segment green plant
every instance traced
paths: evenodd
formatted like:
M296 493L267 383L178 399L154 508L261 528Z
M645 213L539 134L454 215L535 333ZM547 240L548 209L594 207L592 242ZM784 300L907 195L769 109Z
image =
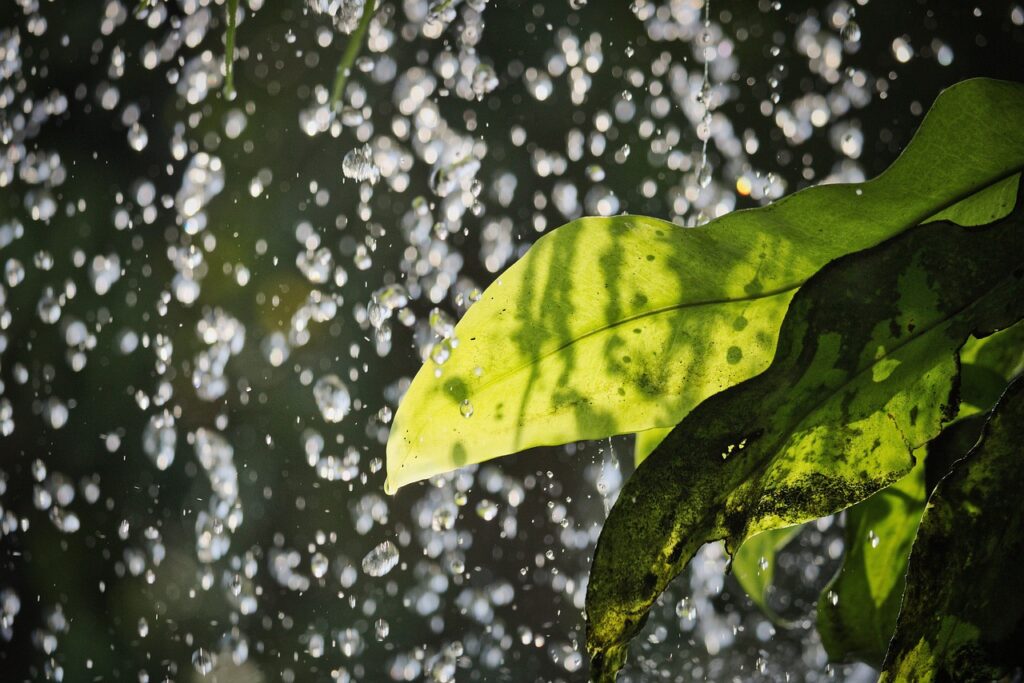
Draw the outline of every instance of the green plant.
M741 582L760 606L771 575L759 568L792 537L794 526L848 508L846 563L819 603L819 623L829 654L835 659L859 658L882 667L886 676L927 680L969 670L999 672L1024 636L1024 603L1011 593L1011 572L1020 558L1022 513L998 497L1022 477L1012 438L1021 428L1018 384L996 400L1020 369L1024 307L1024 212L1019 187L1024 160L1024 86L980 79L960 83L939 96L907 150L884 174L864 184L817 186L760 209L732 213L692 231L640 216L579 219L545 236L491 286L460 322L439 357L418 373L397 413L388 446L388 490L456 467L537 446L638 431L637 466L607 520L595 553L587 599L588 645L594 679L612 680L654 601L704 543L724 539ZM957 585L925 558L954 548L963 567L977 567L984 579ZM959 523L972 527L971 538L952 538ZM934 616L920 601L942 595Z
M345 87L352 69L365 41L365 36L377 7L377 0L366 0L362 3L358 22L339 61L331 90L329 105L331 112L336 112L340 109ZM238 0L225 0L225 51L224 58L225 66L224 95L229 99L235 99L234 72L238 11ZM136 14L148 8L150 0L141 0L136 9Z

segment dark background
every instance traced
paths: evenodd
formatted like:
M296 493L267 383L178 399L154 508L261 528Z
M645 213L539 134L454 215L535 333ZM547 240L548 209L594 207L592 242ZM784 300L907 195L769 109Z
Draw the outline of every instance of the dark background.
M0 251L0 261L16 258L26 265L25 281L5 292L9 316L0 374L17 428L0 442L0 508L26 528L0 534L0 590L11 588L21 600L9 642L0 638L0 681L42 680L60 666L65 681L154 679L193 680L192 655L200 647L220 652L220 638L236 626L248 639L248 663L232 668L222 653L216 680L328 680L342 666L359 680L387 680L393 655L422 646L427 659L455 639L485 638L483 626L466 616L455 598L464 587L482 591L502 579L516 587L513 603L496 609L511 639L500 667L483 666L469 647L459 660L458 680L583 679L552 661L549 645L583 639L581 613L534 556L555 547L559 570L577 579L584 578L591 548L561 548L547 502L564 503L575 528L591 530L605 514L580 463L600 463L608 443L545 449L496 463L527 490L514 537L504 538L472 512L487 492L474 485L457 527L476 541L465 550L467 571L441 595L442 634L403 604L403 596L422 580L415 517L425 484L388 499L388 523L363 536L354 531L351 509L365 494L381 493L384 472L370 472L369 462L384 455L371 415L385 404L384 387L420 366L410 331L396 325L392 353L380 360L351 312L382 284L401 279L402 218L416 195L430 195L428 166L417 160L406 192L375 188L371 224L383 227L370 270L352 268L351 250L372 228L355 216L360 187L341 175L341 158L357 144L350 130L308 137L297 123L316 85L329 84L346 39L338 34L328 49L315 46L315 28L325 23L296 0L269 0L239 26L238 99L229 103L216 91L195 106L183 102L161 68L146 71L138 62L141 46L167 33L131 16L108 37L98 30L107 2L28 2L0 1L0 27L19 30L22 69L4 83L21 101L63 92L68 110L45 121L23 142L28 152L58 153L67 179L51 190L61 209L49 222L32 221L25 197L36 188L19 178L0 188L0 220L21 220L26 235ZM491 2L478 54L495 67L501 85L479 102L440 96L438 106L449 124L460 128L471 114L489 149L479 176L485 184L502 168L517 175L516 201L506 210L489 201L483 217L467 216L449 243L466 257L462 275L483 287L493 278L479 259L479 226L496 211L511 217L520 248L532 241L533 194L550 192L553 181L530 172L532 146L564 150L567 129L586 126L626 88L628 68L646 69L662 51L693 65L691 44L651 42L626 2L592 0L578 12L566 2ZM940 89L969 76L1020 79L1024 28L1011 22L1012 3L872 1L855 9L863 40L847 61L885 83L866 106L846 116L858 121L866 142L858 163L869 178L892 163ZM802 145L792 145L758 106L771 95L768 77L784 64L778 92L783 104L824 86L793 47L795 27L808 15L826 14L824 4L784 1L778 11L765 2L712 0L712 17L737 39L734 94L722 108L737 130L753 129L762 141L749 163L786 180L789 192L829 173L839 157L822 128ZM156 303L174 275L166 247L184 240L172 210L162 209L156 222L122 231L112 225L117 200L143 178L173 197L188 158L201 149L217 155L224 163L227 187L208 205L209 232L216 237L199 303L158 315ZM814 639L810 627L760 643L749 631L717 657L672 622L673 599L649 625L666 624L667 641L645 645L631 676L753 677L754 660L764 657L769 674L790 670L809 681L827 675L824 663L805 653ZM227 414L245 517L209 591L199 588L194 525L210 491L184 435ZM271 368L258 349L265 335L284 328L311 288L296 268L294 225L310 220L350 274L342 294L343 309L280 368ZM357 561L384 537L406 538L401 566L384 579L356 582L354 608L340 593L335 570L301 594L274 582L266 565L271 548L295 548L307 568L316 530L338 534L329 556ZM141 452L141 433L152 410L139 410L134 392L155 390L152 350L116 353L115 332L123 327L175 340L172 405L179 406L177 461L162 473ZM667 188L685 179L647 156L635 122L612 126L616 139L600 161L625 212L668 216ZM582 37L600 32L604 59L583 106L572 106L563 77L545 102L531 100L517 74L522 65L539 67L564 26ZM216 403L200 401L190 386L190 360L201 347L193 329L203 310L220 306L246 325L246 348L229 363L229 391ZM107 321L83 371L71 371L60 326L43 325L34 311L42 288L74 278L79 290L63 311L91 324ZM36 460L76 485L89 478L100 482L100 499L90 506L79 493L71 507L82 523L77 533L61 533L33 503ZM300 437L308 426L360 449L366 482L325 482L306 464ZM367 368L349 388L364 406L337 426L324 423L296 367L340 374L365 361ZM257 559L260 594L256 614L240 615L227 598L222 576L238 571L229 560L248 551ZM126 272L108 295L99 297L71 261L72 250L119 254ZM142 529L158 528L167 557L154 569L154 582L125 574L125 547L146 548ZM401 72L455 43L451 30L439 40L397 38L389 53ZM366 87L373 125L384 133L395 115L392 86L355 74L352 79ZM95 97L116 46L127 56L118 107L106 112ZM791 615L810 614L815 583L791 562L784 576ZM749 625L760 620L729 578L715 608ZM199 46L181 48L180 55L222 54L223 5L210 5L214 20ZM134 102L150 140L140 153L129 148L120 113ZM365 633L365 651L349 659L331 644L331 633L347 627ZM66 427L52 430L40 415L49 396L75 401ZM234 141L223 134L223 116L232 106L252 109L245 132ZM171 132L194 115L185 137L193 146L184 161L170 156ZM917 54L905 65L892 57L892 40L907 35ZM258 200L248 195L248 181L268 167L274 179ZM928 47L936 37L952 48L954 62L940 67ZM406 21L402 3L388 0L386 23L397 32ZM315 659L305 650L310 632L327 637L327 654ZM800 551L811 564L827 535L810 534ZM252 280L240 288L222 266L246 264ZM586 190L586 158L562 176ZM547 637L546 645L522 645L517 625ZM325 207L309 200L312 180L332 193ZM631 468L630 441L614 441L625 474ZM391 634L381 643L372 639L373 621L387 618ZM530 145L512 146L508 132L516 124L526 129ZM634 151L623 165L611 162L612 151L627 141ZM716 182L734 183L711 145ZM32 266L40 249L56 258L50 272ZM687 150L700 146L686 120L679 120ZM640 193L640 177L659 183L654 199ZM121 434L121 448L110 454L100 437ZM45 18L46 32L32 36L29 26L36 15ZM167 4L169 16L182 18L187 2ZM564 221L549 204L544 212L551 227ZM122 519L131 522L129 542L116 534ZM63 207L81 200L86 208L69 218ZM421 299L411 305L422 318L433 305ZM57 635L57 650L48 653L44 633ZM352 342L363 347L358 363L348 357ZM17 106L5 104L4 121L16 119ZM138 634L140 616L149 622L148 636Z

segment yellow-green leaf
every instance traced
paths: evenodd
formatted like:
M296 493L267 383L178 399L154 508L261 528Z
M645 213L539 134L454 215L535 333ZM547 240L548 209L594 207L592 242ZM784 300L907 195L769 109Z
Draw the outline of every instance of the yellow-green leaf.
M981 339L971 338L961 350L960 408L958 419L927 445L925 458L904 478L854 506L846 512L845 542L846 550L842 566L824 590L818 604L818 629L831 661L859 660L880 667L895 627L904 590L908 559L928 495L954 462L962 458L977 441L988 414L1010 381L1020 373L1024 346L1024 321Z
M950 88L937 99L908 148L884 174L863 184L816 186L762 208L728 214L699 229L685 229L654 219L635 216L579 219L541 238L523 258L497 279L456 326L457 345L442 366L429 361L415 377L396 414L387 449L387 490L465 465L532 447L672 426L702 400L765 369L773 355L779 324L796 288L831 259L874 245L1020 172L1024 165L1024 85L976 78Z

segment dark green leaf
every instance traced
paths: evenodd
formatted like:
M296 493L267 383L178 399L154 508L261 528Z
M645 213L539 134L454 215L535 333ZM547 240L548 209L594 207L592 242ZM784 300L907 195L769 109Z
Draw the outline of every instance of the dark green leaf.
M734 555L730 564L730 571L753 602L776 624L787 627L791 626L777 614L768 603L768 592L774 576L775 560L777 553L787 546L804 528L799 525L763 531L748 538Z
M682 229L667 222L636 216L579 219L545 236L486 290L455 328L457 347L439 346L443 365L428 360L412 383L395 416L387 450L388 490L458 467L536 446L599 438L677 424L699 401L766 369L774 352L779 326L795 290L829 260L879 243L937 214L956 212L965 199L981 193L990 212L999 213L1016 188L1012 179L1024 166L1024 85L981 79L958 84L938 97L905 153L883 174L867 183L813 187L760 209L730 213L699 229Z
M770 607L768 600L768 592L773 580L776 554L780 551L800 533L802 526L799 525L765 531L746 540L731 559L730 570L742 588L758 608L777 625L784 627L791 626ZM651 453L671 430L652 429L636 434L635 457L638 466Z
M1020 590L1024 558L1024 510L1019 501L1024 486L1024 381L1016 380L998 403L978 445L943 479L929 499L910 558L905 599L885 662L882 681L973 681L996 680L1024 663L1024 591Z
M927 457L908 476L854 506L846 514L845 542L846 548L843 565L823 592L818 604L818 628L831 661L861 660L880 667L895 627L904 588L907 563L927 497L955 461L961 459L977 441L988 413L1010 381L1019 371L1020 357L1024 350L1024 322L1011 327L981 339L970 338L961 351L961 358L971 360L961 364L961 404L958 419L926 446Z
M857 659L880 667L895 626L905 583L906 564L926 500L924 463L918 463L908 475L856 505L847 512L845 534L847 549L842 568L826 588L818 605L818 630L831 661L842 661Z
M1020 205L1008 217L983 228L964 228L945 221L915 228L872 249L837 260L819 271L794 297L781 328L776 356L766 372L705 401L686 417L628 481L610 515L596 549L587 599L588 645L596 678L610 681L624 662L629 639L638 631L655 599L705 542L725 538L730 551L757 532L810 520L843 509L901 478L914 465L913 450L936 436L957 411L957 351L971 334L983 336L1018 321L1024 313L1024 229Z

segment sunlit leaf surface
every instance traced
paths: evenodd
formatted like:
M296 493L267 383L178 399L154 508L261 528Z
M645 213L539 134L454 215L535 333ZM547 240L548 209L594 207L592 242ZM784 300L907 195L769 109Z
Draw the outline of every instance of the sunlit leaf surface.
M981 79L963 82L945 91L937 100L902 156L879 178L860 184L819 186L797 193L765 208L732 213L699 229L685 230L666 222L638 216L579 219L543 237L488 288L454 329L454 343L444 346L418 373L397 412L387 448L388 490L468 464L533 447L671 426L705 398L765 369L773 354L778 327L796 288L828 261L878 243L1018 173L1024 165L1024 86Z

